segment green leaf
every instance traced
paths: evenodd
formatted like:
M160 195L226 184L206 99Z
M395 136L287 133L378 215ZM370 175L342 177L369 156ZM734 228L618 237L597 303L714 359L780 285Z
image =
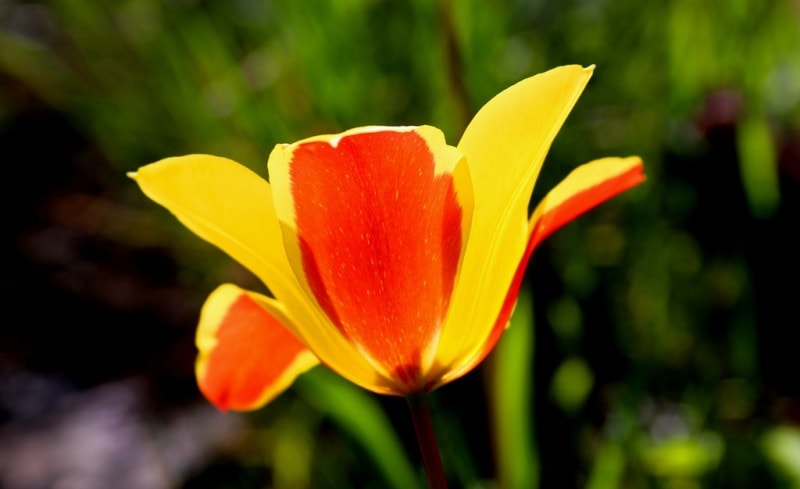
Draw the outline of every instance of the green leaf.
M371 458L376 467L386 480L388 487L399 489L411 489L420 487L420 481L414 468L410 462L388 418L373 395L324 368L316 368L297 379L294 386L295 392L308 403L329 416L346 433L359 443Z
M533 366L534 339L532 299L528 291L524 290L520 293L517 305L508 328L492 354L491 375L489 390L492 422L494 429L497 468L500 487L533 489L539 485L539 460L534 440L533 405Z

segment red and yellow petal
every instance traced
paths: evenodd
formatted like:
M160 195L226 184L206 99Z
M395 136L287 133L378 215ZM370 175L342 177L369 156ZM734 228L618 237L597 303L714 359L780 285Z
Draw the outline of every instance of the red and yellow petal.
M397 382L401 394L421 389L447 311L466 240L472 208L470 179L461 153L446 145L442 133L433 127L402 128L370 127L349 131L340 135L314 138L276 149L268 168L274 188L277 214L284 225L284 237L291 264L331 323L368 358Z
M196 364L196 374L200 390L219 410L251 410L262 406L289 387L296 377L319 363L316 356L272 315L265 310L256 299L271 300L246 292L231 284L225 284L216 289L208 298L202 310L196 337L196 342L199 352Z
M574 170L545 196L535 210L530 220L531 237L527 248L526 255L530 254L534 248L554 231L592 208L634 186L644 182L645 178L641 159L637 157L619 158L609 157L596 160L582 165Z
M548 193L535 210L529 222L530 233L525 253L517 268L514 278L506 294L503 305L490 333L476 356L463 364L460 369L450 372L443 377L442 384L452 380L469 371L481 362L493 349L506 327L513 311L530 257L533 251L542 241L556 230L594 207L619 194L645 181L641 159L637 157L619 158L610 157L593 161L577 168Z
M474 209L470 237L452 304L452 313L444 329L437 354L437 370L442 375L464 370L480 352L504 303L509 285L513 279L528 242L528 207L533 187L550 145L592 74L593 67L563 66L521 81L498 94L481 108L467 128L458 146L467 159L473 183Z

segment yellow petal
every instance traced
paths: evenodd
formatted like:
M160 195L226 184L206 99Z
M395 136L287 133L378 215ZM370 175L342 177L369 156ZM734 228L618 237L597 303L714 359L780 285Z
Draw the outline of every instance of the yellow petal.
M491 331L503 304L510 284L525 251L528 238L528 205L535 181L551 143L592 74L593 67L563 66L521 81L497 95L482 108L468 126L458 146L466 157L473 183L474 203L473 220L463 264L437 355L437 363L442 372L456 371L478 354Z
M319 363L315 355L272 315L263 308L246 292L231 284L225 284L216 289L209 297L203 307L195 341L199 351L196 363L197 382L202 392L220 410L249 410L261 407L289 387L296 377Z
M220 248L254 273L267 285L279 302L272 308L280 309L287 319L285 325L331 368L350 380L368 389L379 391L386 390L386 383L357 350L336 331L301 288L287 260L280 228L273 205L271 185L245 167L229 159L206 155L191 155L166 159L143 167L131 175L146 195L169 210L188 228L202 238Z
M279 225L272 204L272 193L269 183L245 167L229 159L207 155L190 155L164 159L141 168L132 176L147 196L169 210L188 228L200 237L221 249L247 268L265 282L279 299L300 293L292 272L285 257Z

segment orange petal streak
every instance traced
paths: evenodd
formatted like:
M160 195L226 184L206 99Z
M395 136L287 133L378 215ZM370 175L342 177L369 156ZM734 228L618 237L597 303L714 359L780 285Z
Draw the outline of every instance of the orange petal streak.
M316 357L279 322L246 293L232 285L223 285L211 295L204 306L197 334L198 357L196 366L198 382L201 391L220 410L250 410L260 407L289 387L296 376L318 363Z
M624 158L606 158L589 163L578 168L569 175L546 196L536 209L530 221L531 232L525 253L516 271L500 312L490 334L479 355L462 372L466 372L482 361L491 351L499 340L508 323L514 308L530 257L535 248L547 237L559 228L594 207L644 181L645 180L641 160L637 157Z
M528 256L535 247L556 230L592 208L634 186L644 182L645 178L641 160L637 157L622 158L605 158L580 166L569 175L547 195L539 205L531 219L531 236L526 253Z
M421 389L424 356L437 340L440 325L447 310L462 249L462 209L457 198L452 173L437 174L435 158L425 139L414 131L370 131L345 135L336 142L312 141L301 144L293 151L290 172L297 231L305 276L317 301L339 330L411 391Z

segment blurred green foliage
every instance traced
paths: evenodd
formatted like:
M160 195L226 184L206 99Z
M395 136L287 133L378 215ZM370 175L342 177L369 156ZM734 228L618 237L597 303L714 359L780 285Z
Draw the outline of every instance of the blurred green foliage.
M562 63L597 64L596 74L555 143L534 194L540 197L577 164L605 155L642 155L648 183L606 204L554 235L535 257L529 274L536 314L522 304L513 328L531 328L516 347L501 344L486 381L477 373L437 392L444 463L463 487L489 487L497 479L508 487L673 488L716 487L800 487L797 456L800 391L785 331L797 327L797 242L788 236L796 230L800 173L800 4L790 0L679 0L644 3L631 0L382 1L131 0L36 2L12 0L0 4L0 131L9 130L34 105L57 111L99 151L108 171L95 193L110 210L98 229L131 247L167 247L180 266L180 286L206 291L224 279L253 287L255 282L221 255L204 247L124 180L124 173L163 157L192 152L229 156L266 176L266 157L274 144L370 124L433 124L454 144L471 114L501 88ZM297 390L251 419L263 436L272 487L343 487L356 479L361 487L407 487L421 481L406 421L397 421L395 399L380 400L401 434L398 440L367 393L323 385L314 372ZM65 155L63 161L26 161L26 154L4 155L4 166L38 165L44 173L61 164L80 169L80 155ZM331 435L323 420L332 419L343 435ZM43 145L54 135L41 133Z

